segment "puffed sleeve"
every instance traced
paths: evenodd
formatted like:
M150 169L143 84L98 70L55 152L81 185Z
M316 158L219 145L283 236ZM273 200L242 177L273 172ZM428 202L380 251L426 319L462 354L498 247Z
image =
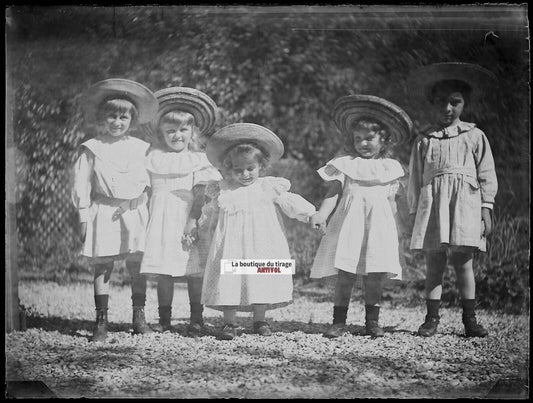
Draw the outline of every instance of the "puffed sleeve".
M409 212L409 214L415 214L417 210L418 200L423 181L423 171L424 151L423 153L424 145L424 141L428 141L423 136L419 136L413 145L411 152L409 166L409 176L407 194L407 201Z
M326 164L326 165L318 169L317 172L324 181L331 181L336 180L340 181L342 185L344 185L345 175L344 173L343 173L332 165L330 164Z
M483 206L491 208L494 202L498 187L497 176L496 177L495 165L490 145L486 136L483 132L479 130L480 134L476 149L473 151L477 166L477 174L480 187Z
M205 166L198 170L193 173L193 186L200 185L206 185L210 181L218 181L222 179L222 177L218 169L213 166L208 162Z
M76 161L74 167L74 177L73 186L71 192L71 199L75 207L78 209L79 213L80 222L86 222L89 220L91 203L91 183L94 166L94 156L92 152L85 147L83 147L80 155Z
M315 207L309 202L301 196L295 193L289 192L291 182L284 178L266 177L266 182L272 189L275 195L273 201L280 207L281 211L289 217L304 222L308 222L309 218L316 213Z

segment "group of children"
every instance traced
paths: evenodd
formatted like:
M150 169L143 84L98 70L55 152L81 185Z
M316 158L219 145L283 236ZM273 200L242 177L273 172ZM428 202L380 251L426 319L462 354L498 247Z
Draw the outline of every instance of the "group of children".
M79 212L84 256L90 257L94 270L94 294L97 317L92 339L99 342L106 338L110 278L114 261L124 260L132 278L133 333L140 334L170 330L175 279L186 279L191 313L186 335L196 337L204 333L203 306L223 311L224 324L218 338L229 341L241 334L235 318L238 311L253 312L253 332L266 337L273 333L265 317L267 310L284 306L292 302L293 283L290 275L225 274L220 268L222 259L291 259L280 213L306 223L323 234L311 271L311 278L336 277L332 324L323 335L331 339L345 334L347 312L353 287L359 282L364 286L366 335L381 337L385 334L378 321L383 284L386 278L401 279L397 196L406 192L410 219L402 232L411 235L411 249L425 251L427 264L426 287L427 315L417 334L428 338L437 332L443 275L449 258L455 268L463 307L463 320L466 337L485 337L488 333L475 319L475 281L472 261L476 250L485 251L485 240L492 228L492 208L498 185L491 150L485 134L472 123L460 121L464 106L480 98L494 76L480 66L464 63L440 63L420 68L410 86L414 98L423 99L429 107L431 124L421 130L413 144L408 174L391 154L394 146L411 138L413 122L400 107L384 99L369 95L351 95L340 98L333 107L333 121L344 138L344 148L316 172L328 185L327 193L318 210L304 198L290 191L291 183L285 178L265 176L266 167L283 157L283 142L268 128L250 123L229 124L212 134L217 118L217 104L203 92L188 87L172 87L154 92L132 80L110 79L95 84L81 97L86 118L93 123L95 137L83 143L76 165L72 198ZM147 277L156 279L160 322L149 327L144 316ZM130 135L137 125L148 141Z

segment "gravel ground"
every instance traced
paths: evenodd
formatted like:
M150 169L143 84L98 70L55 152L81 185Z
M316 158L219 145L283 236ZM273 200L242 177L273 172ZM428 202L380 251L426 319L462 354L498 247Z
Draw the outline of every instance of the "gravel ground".
M321 337L331 320L332 302L324 290L308 288L299 290L292 305L266 313L275 334L270 337L261 337L253 334L250 314L239 314L239 324L246 329L242 336L232 341L219 341L211 334L193 340L183 336L189 313L187 293L184 284L177 284L173 306L173 322L177 331L148 335L131 335L131 303L129 287L112 286L109 315L111 334L105 343L93 343L89 339L95 314L92 286L89 282L64 285L39 281L22 281L18 289L21 302L29 312L26 331L6 334L6 380L42 381L60 398L377 398L529 398L529 314L516 316L478 310L478 320L491 331L487 338L464 338L460 309L442 308L439 334L431 338L422 338L414 335L425 313L425 308L398 306L388 303L383 306L380 321L386 332L385 337L376 339L361 335L364 323L364 306L358 301L352 301L348 315L352 333L333 340ZM146 315L150 323L157 323L157 292L153 287L148 290ZM206 308L203 314L212 331L222 324L221 312Z

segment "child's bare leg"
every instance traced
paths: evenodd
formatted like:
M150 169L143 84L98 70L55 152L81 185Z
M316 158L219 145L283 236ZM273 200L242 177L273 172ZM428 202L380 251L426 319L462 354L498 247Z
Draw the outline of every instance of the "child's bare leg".
M463 311L462 319L465 329L465 335L468 337L486 337L489 332L479 324L477 322L475 314L475 279L473 267L473 252L454 252L451 257L456 273L457 281L460 294Z
M442 293L442 282L447 262L446 251L442 250L443 251L426 252L426 270L425 291L427 312L424 323L418 328L418 334L424 337L428 337L433 336L436 332L440 318L439 313L440 302Z
M107 262L109 263L97 264L94 265L94 296L96 312L96 322L93 331L93 341L102 341L106 339L107 335L108 313L107 315L109 296L109 282L113 268L113 262Z
M94 267L94 296L101 295L109 295L109 282L113 268L113 262L107 262L109 263L95 264Z
M440 301L442 293L442 285L443 277L446 267L447 260L445 251L440 251L436 252L426 252L426 272L425 289L426 299L431 300L438 300Z
M451 256L452 263L455 269L457 280L458 289L462 300L473 299L475 298L475 278L473 268L473 253L454 252Z
M383 284L385 277L383 273L370 273L364 277L365 301L365 320L366 334L375 337L384 337L384 330L379 326L379 315Z
M152 333L152 330L146 322L144 308L145 307L147 283L146 276L140 273L141 261L136 259L137 260L126 260L126 267L130 274L132 281L132 307L133 311L132 324L134 334L145 334Z
M356 280L356 275L339 269L336 282L333 312L333 322L323 335L324 337L333 338L339 337L346 331L345 327L348 307L351 299L352 290Z
M236 316L237 310L234 308L225 308L223 312L223 317L225 326L226 325L236 325Z
M200 336L203 324L203 305L199 302L201 301L202 283L203 280L202 277L188 277L187 279L189 302L190 300L190 323L187 329L187 335L191 337L196 337Z
M265 321L266 311L266 304L254 304L253 307L253 320L254 322L261 321Z

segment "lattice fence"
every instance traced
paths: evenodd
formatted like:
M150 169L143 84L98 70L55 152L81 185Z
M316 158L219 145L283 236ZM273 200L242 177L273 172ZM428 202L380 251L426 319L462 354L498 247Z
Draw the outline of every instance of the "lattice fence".
M24 269L31 270L50 270L59 271L64 270L78 261L77 255L81 246L78 234L78 214L70 199L71 179L71 170L67 169L56 170L52 166L36 181L28 181L26 175L34 175L38 169L34 166L26 166L17 164L17 168L19 180L17 184L17 222L19 261L19 266ZM65 156L66 161L70 160L72 156Z

